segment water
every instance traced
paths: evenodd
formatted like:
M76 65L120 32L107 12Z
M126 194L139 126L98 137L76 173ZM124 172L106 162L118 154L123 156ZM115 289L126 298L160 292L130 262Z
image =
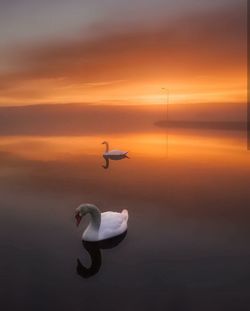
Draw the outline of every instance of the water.
M60 136L56 137L12 136L0 138L0 204L1 208L0 231L1 255L1 303L3 310L202 310L249 310L250 268L249 233L250 223L249 212L250 154L246 149L244 133L205 131L172 131L168 134L152 128L153 131L118 135ZM102 210L120 211L125 208L129 210L129 229L126 235L112 244L94 247L83 245L80 237L87 223L87 218L78 229L74 221L74 210L82 202L93 202ZM128 150L130 158L117 161L110 161L108 169L104 169L105 161L102 157L102 140L108 140L112 147Z

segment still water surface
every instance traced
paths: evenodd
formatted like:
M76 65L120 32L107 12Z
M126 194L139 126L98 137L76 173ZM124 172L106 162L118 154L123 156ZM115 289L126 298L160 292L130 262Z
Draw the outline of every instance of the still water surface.
M1 256L1 304L4 310L184 310L249 310L250 270L249 232L250 180L250 153L246 150L244 134L229 132L172 132L168 134L158 131L125 135L75 137L0 137L0 205L1 209L0 230ZM81 235L87 223L87 218L78 229L74 222L74 210L82 202L94 202L102 211L109 210L120 211L125 208L129 211L129 229L126 235L108 244L94 246L81 244ZM129 158L109 162L109 168L105 168L102 140L108 140L115 149L129 150Z

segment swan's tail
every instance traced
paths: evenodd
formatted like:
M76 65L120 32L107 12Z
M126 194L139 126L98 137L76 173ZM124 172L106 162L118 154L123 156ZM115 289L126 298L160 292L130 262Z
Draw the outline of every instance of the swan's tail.
M124 217L125 221L127 221L129 217L128 212L125 208L124 211L123 209L121 213Z

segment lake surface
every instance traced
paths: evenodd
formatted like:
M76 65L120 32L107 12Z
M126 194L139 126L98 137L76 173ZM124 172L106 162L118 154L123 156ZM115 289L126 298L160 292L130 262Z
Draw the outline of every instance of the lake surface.
M1 136L0 141L0 205L1 209L0 228L1 260L1 304L3 310L177 310L194 311L249 310L250 300L250 216L250 153L246 149L246 138L244 132L220 131L173 131L168 133L153 128L149 131L129 134L76 136ZM74 209L82 202L94 202L102 211L109 210L120 211L125 208L129 211L129 228L126 236L103 249L83 247L81 235L87 223L87 218L77 229L74 219ZM104 169L102 140L108 140L112 148L128 150L130 158L117 161L110 161L108 169Z

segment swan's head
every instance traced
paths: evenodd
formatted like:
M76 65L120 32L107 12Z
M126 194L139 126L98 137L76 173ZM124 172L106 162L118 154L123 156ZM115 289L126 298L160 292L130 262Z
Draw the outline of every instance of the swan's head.
M82 218L87 212L87 210L88 204L82 204L76 208L75 213L76 225L78 226L80 223Z
M106 144L107 146L108 142L107 141L103 141L102 144Z
M89 213L94 211L98 211L99 212L98 208L95 205L87 203L84 203L77 207L75 211L75 216L76 224L78 227L80 223L83 216Z

